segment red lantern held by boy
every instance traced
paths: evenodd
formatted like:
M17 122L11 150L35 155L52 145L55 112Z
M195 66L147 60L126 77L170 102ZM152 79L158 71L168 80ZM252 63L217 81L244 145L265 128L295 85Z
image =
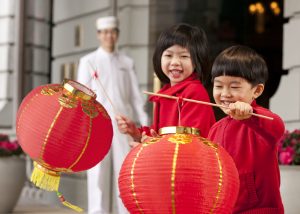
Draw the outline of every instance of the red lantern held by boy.
M111 120L108 114L102 105L96 101L96 94L86 87L77 82L70 80L66 80L62 85L58 84L51 84L40 86L31 91L24 99L19 108L17 116L16 129L18 139L22 148L34 161L34 170L31 177L31 181L41 188L50 191L58 191L60 176L61 172L77 172L86 170L93 167L103 159L110 149L113 133Z
M180 127L165 127L160 130L161 137L155 138L148 138L145 142L131 150L123 163L119 177L120 196L125 206L131 214L142 213L146 214L159 213L175 213L179 214L194 213L207 213L227 214L231 213L238 195L239 187L239 176L233 160L223 148L206 139L199 136L199 132L196 128Z

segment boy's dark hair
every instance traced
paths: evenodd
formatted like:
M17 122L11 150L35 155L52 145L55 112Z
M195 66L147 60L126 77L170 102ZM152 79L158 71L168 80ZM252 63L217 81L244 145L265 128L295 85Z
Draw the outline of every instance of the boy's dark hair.
M174 45L178 45L188 49L191 55L192 62L195 67L195 71L199 80L203 82L205 81L209 71L209 64L208 43L206 35L204 31L200 28L183 23L175 25L168 29L162 32L159 37L157 42L153 57L153 62L154 70L157 76L161 82L166 83L170 82L169 78L163 73L161 66L161 58L164 51L168 48Z
M225 75L230 76L241 77L245 79L253 86L262 83L264 85L268 78L268 69L266 64L264 60L257 52L250 48L245 46L240 45L236 45L228 48L221 52L216 58L213 64L212 69L211 76L213 81L215 77Z

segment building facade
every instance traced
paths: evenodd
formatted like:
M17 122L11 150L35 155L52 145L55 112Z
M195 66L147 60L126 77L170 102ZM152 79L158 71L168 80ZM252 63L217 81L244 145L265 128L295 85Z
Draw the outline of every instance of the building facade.
M283 38L283 68L288 71L288 75L283 76L279 87L277 92L272 99L270 104L270 108L281 116L286 124L286 128L289 130L299 129L300 127L300 62L300 19L300 2L296 0L284 0L284 16L287 21L284 25Z
M157 37L162 30L171 25L178 22L187 22L204 26L211 44L212 53L215 54L235 41L243 41L250 45L257 37L246 38L241 30L246 26L231 25L248 11L239 10L239 1L229 0L205 0L201 1L191 0L182 1L178 0L1 0L0 12L0 131L15 136L15 118L18 107L22 99L30 90L39 85L50 83L60 83L65 78L76 79L77 68L80 57L97 48L95 21L99 16L116 15L120 21L120 37L118 45L119 50L125 52L134 59L140 90L153 90L153 80L152 55ZM284 21L283 25L282 68L284 75L275 75L276 86L269 102L270 109L278 114L283 118L288 130L300 128L300 52L300 0L284 0ZM86 190L86 176L84 172L74 175L62 175L61 191L74 203L85 208L87 207ZM27 186L40 194L26 195L34 200L57 204L56 196L51 193L41 192L33 187ZM255 31L264 31L264 25L260 16L255 16ZM269 48L261 42L257 47L264 49ZM242 15L228 18L228 14L238 14ZM151 108L148 104L148 112L151 113ZM231 7L226 7L226 3L230 3ZM272 63L282 60L275 60L271 59ZM246 9L250 5L244 5ZM252 20L243 23L251 23ZM215 30L223 28L223 31Z

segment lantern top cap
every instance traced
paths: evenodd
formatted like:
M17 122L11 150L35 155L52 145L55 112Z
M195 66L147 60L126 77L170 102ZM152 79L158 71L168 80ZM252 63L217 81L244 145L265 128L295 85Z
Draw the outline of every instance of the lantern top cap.
M64 79L63 84L62 82L64 88L67 92L72 94L77 97L81 99L86 100L96 99L96 95L94 92L84 85L83 85L78 82L72 80L66 79Z
M197 128L192 127L176 126L171 126L167 127L164 127L160 129L159 128L159 133L160 135L169 134L191 134L199 136L200 134L200 130Z

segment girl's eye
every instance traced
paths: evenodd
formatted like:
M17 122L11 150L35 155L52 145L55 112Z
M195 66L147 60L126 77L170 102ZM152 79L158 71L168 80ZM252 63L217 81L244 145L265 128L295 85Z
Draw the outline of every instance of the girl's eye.
M171 54L164 54L164 57L169 57L167 58L171 57Z
M214 87L219 89L223 87L220 85L215 85Z
M185 55L180 56L183 58L189 58L191 56Z
M230 87L233 89L239 89L241 87L235 86Z

